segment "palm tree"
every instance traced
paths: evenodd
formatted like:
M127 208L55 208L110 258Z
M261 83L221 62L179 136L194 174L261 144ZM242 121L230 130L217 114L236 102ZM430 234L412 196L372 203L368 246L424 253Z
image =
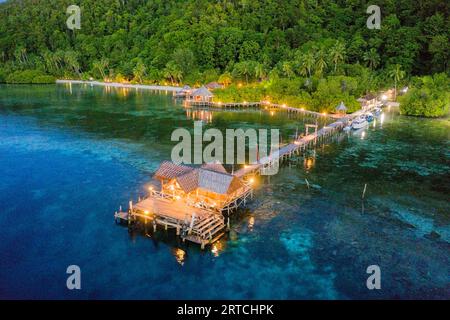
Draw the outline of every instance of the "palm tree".
M245 76L246 80L247 85L248 83L248 79L250 75L251 77L252 72L251 67L249 62L245 61L243 61L241 67L241 74Z
M325 59L325 55L323 49L320 49L317 54L316 65L315 64L316 73L320 78L327 66L327 63Z
M301 76L306 77L308 74L308 69L305 63L304 62L305 60L303 56L301 57L300 57L298 61L298 71Z
M257 63L255 66L255 76L260 80L261 80L266 77L266 73L264 67L261 63Z
M74 71L78 76L81 76L80 66L78 60L78 53L74 51L66 51L64 57L64 61L68 67Z
M341 42L338 39L335 44L330 50L330 57L332 61L334 64L334 73L336 73L338 63L344 61L345 53L345 45Z
M93 64L93 69L98 71L103 79L107 78L106 77L106 69L107 69L109 64L109 60L105 58L102 58L102 59L94 61Z
M230 73L229 72L225 72L219 77L218 82L222 84L226 87L231 84L232 80L232 77Z
M375 48L371 48L369 51L364 53L363 58L366 62L370 69L373 70L379 65L380 59L376 49Z
M395 64L388 72L389 77L393 78L394 80L394 85L395 89L394 94L394 98L396 101L397 91L397 85L400 80L405 76L405 70L404 72L401 68L401 65L397 64Z
M294 74L293 70L292 69L291 64L288 62L284 62L282 66L283 73L285 74L287 78L291 78Z
M142 79L146 72L146 68L144 64L141 60L139 60L136 65L133 69L133 74L135 79L139 81L141 83L143 82Z
M183 76L182 73L181 69L178 66L174 61L171 61L167 63L165 68L163 72L165 78L170 79L172 86L176 80L180 82L181 81Z
M315 63L315 58L313 53L311 52L308 53L302 57L301 66L306 70L307 70L309 78L311 78L311 72L313 67Z

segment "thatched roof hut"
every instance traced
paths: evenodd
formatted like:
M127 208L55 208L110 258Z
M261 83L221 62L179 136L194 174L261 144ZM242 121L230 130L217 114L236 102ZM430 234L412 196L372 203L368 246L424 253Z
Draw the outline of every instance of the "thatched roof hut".
M155 173L154 178L161 180L174 180L184 192L187 194L197 190L220 195L229 195L244 186L243 181L239 178L228 173L224 167L219 163L210 163L202 165L200 168L194 168L181 165L177 165L170 162L164 161Z
M345 113L347 112L347 108L344 104L342 100L341 103L336 107L336 111L339 112Z

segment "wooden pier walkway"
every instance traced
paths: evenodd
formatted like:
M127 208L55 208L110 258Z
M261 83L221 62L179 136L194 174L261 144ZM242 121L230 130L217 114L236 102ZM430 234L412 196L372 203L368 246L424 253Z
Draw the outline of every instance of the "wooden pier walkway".
M334 114L321 113L304 109L305 108L296 108L288 106L284 104L277 104L264 101L255 102L227 103L208 101L203 101L185 100L186 105L198 106L202 106L220 108L238 108L261 107L279 109L281 109L291 113L296 113L316 117L324 117L335 118Z
M158 192L150 188L150 196L140 200L134 206L130 200L128 211L124 212L120 210L114 214L116 222L126 222L129 227L139 220L147 229L147 224L152 224L154 232L159 224L166 230L170 228L176 228L176 234L185 240L200 244L202 249L208 244L212 244L222 237L229 225L229 216L231 212L246 204L247 198L253 196L253 189L247 182L234 192L218 207L205 206L198 202L192 203L189 199L162 192ZM352 120L375 107L374 105L364 110L361 110L341 118L334 122L319 129L316 121L315 125L307 124L305 135L300 137L296 136L291 143L283 145L276 151L254 163L246 165L232 174L228 174L225 169L216 171L215 174L228 176L232 179L247 180L253 175L264 174L264 170L270 169L274 164L278 165L282 162L294 156L303 154L308 150L326 142L328 138L343 130ZM267 104L268 106L285 109L289 112L300 112L306 115L321 116L327 116L320 113L289 107L283 105ZM205 106L229 106L238 107L261 106L261 102L234 104L207 103L201 102ZM190 168L180 167L175 169L181 172ZM312 134L307 132L311 127L315 130Z
M260 159L255 163L247 165L235 172L235 175L241 178L251 174L260 174L262 170L269 168L276 162L279 163L295 155L300 155L300 154L316 144L322 142L336 133L340 131L350 123L350 121L375 108L375 104L363 110L359 110L317 130L315 132L296 139L291 143L281 146L278 151Z

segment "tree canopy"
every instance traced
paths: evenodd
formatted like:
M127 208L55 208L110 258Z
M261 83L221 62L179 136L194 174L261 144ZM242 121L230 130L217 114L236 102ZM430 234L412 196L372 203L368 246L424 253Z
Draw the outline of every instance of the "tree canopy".
M211 69L220 76L225 72L234 72L247 79L258 69L256 78L260 78L277 66L282 76L291 77L295 74L320 76L342 73L343 64L361 63L375 70L381 70L398 63L407 74L419 75L429 72L448 72L448 42L449 36L448 3L440 0L417 1L403 0L381 0L376 3L382 8L381 30L369 30L366 26L368 1L267 0L257 1L235 0L126 0L84 0L79 2L81 9L81 30L68 30L66 9L74 1L66 0L38 1L28 0L10 0L0 5L0 60L7 72L28 69L37 69L58 77L109 76L121 75L129 79L165 80L172 81L180 80L201 81L203 73L211 74Z

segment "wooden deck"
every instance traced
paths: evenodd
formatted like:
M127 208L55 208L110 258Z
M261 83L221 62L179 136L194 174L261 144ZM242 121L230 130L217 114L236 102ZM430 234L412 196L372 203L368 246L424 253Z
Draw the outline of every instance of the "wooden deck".
M184 200L169 200L164 198L156 197L149 197L133 205L133 209L137 214L144 215L147 213L147 216L151 214L167 218L183 221L190 221L194 213L197 218L202 218L210 215L212 213L210 211L200 208L196 208L188 205Z
M199 204L195 205L187 199L177 199L168 194L152 191L149 197L141 200L135 204L130 203L129 210L125 212L120 210L114 214L116 222L124 221L130 226L138 221L143 221L146 226L148 223L153 225L153 230L156 231L158 225L162 226L166 229L175 227L177 235L186 240L200 244L202 248L218 240L225 232L226 227L230 222L226 223L223 213L229 215L231 211L235 210L241 205L246 203L246 199L252 195L252 189L247 186L235 194L218 208L207 208L203 207Z

